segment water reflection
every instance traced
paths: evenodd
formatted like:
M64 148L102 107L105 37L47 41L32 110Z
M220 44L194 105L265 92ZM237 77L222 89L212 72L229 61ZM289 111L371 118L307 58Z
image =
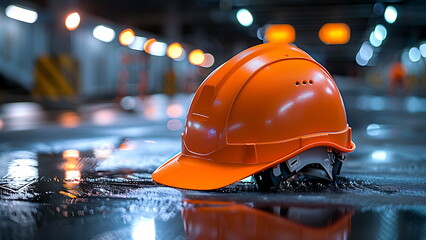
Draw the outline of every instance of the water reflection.
M23 156L18 156L10 162L6 176L1 179L5 184L1 184L1 188L11 191L16 192L29 185L36 181L39 177L38 167L38 163L37 159L33 156L24 156L32 153L23 152ZM22 155L19 152L18 155Z
M80 152L78 150L70 149L64 151L62 155L64 160L61 166L64 173L64 179L63 184L64 190L59 191L60 194L67 196L71 198L76 198L80 196L81 189L79 185L82 179L81 166Z
M132 232L132 239L136 240L140 239L149 240L154 240L156 239L156 235L155 222L153 218L147 218L141 217L136 223L133 227Z
M351 217L355 211L345 208L325 208L285 206L255 206L251 207L247 205L232 203L211 203L200 201L195 202L187 201L182 213L185 229L188 239L345 239L349 236L351 224Z

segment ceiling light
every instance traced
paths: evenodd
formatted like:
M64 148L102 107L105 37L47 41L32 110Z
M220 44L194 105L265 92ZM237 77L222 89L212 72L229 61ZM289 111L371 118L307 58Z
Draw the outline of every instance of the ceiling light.
M241 25L245 26L246 27L250 26L253 22L253 17L251 13L246 9L239 9L236 15L237 19Z

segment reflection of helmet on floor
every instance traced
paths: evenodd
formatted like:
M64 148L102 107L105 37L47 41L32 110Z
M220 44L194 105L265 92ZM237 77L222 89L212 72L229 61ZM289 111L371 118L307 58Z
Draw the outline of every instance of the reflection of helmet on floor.
M184 222L185 232L188 239L347 239L349 235L351 227L351 218L353 214L352 210L341 208L308 208L277 206L272 207L270 212L249 207L241 204L204 205L198 206L187 203L182 211L182 215Z
M290 45L267 43L250 48L240 53L211 73L198 89L191 104L182 138L182 151L157 169L153 174L153 178L156 182L175 187L204 190L220 188L254 174L259 186L274 184L309 166L312 173L319 169L326 170L325 178L332 179L337 174L341 163L337 153L354 151L355 146L351 140L351 129L347 123L345 109L338 89L330 74L307 54L301 50Z

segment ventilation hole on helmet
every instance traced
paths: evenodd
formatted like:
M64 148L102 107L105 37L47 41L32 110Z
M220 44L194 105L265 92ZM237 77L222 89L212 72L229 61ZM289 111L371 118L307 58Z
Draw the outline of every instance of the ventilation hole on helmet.
M309 84L312 84L310 85L314 84L313 80L309 80Z
M300 85L300 82L298 81L294 83L297 87L298 86Z
M305 85L308 83L305 81L303 81L302 84Z

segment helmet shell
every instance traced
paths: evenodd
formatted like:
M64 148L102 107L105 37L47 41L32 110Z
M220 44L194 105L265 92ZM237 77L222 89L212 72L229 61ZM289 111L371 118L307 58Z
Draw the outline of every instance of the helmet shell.
M228 182L224 185L220 184L215 188L222 187L287 160L305 150L319 146L327 146L343 152L351 152L356 147L351 140L351 129L348 125L344 106L340 93L331 75L305 52L291 45L267 43L247 49L234 57L210 74L197 90L189 110L182 139L182 152L154 172L153 176L154 180L168 185L170 177L159 173L165 169L187 172L185 169L200 167L201 172L215 171L219 176L233 169L231 174L239 177L224 177L230 181L217 180L217 182ZM205 189L200 187L194 188L186 184L175 183L171 186L195 189ZM207 185L216 185L212 179ZM165 165L175 164L171 169ZM185 178L190 178L191 173Z

